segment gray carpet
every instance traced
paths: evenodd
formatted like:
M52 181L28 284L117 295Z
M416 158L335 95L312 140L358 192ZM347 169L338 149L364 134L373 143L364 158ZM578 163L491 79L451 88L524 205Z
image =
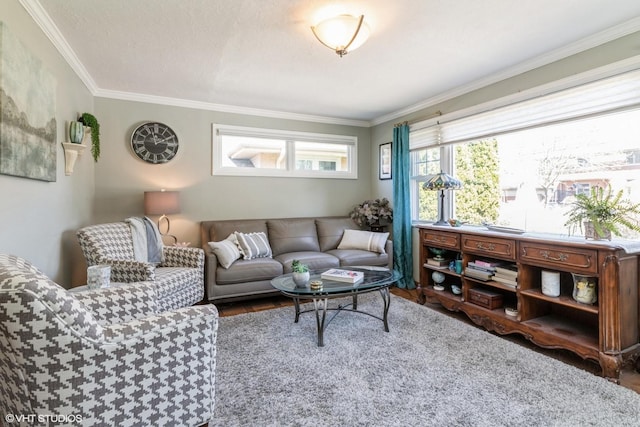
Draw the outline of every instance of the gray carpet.
M389 333L384 333L382 322L361 314L342 312L329 325L325 334L325 348L316 347L315 316L311 313L303 314L298 324L293 324L293 307L221 318L217 346L216 409L215 426L619 426L640 426L640 395L594 375L535 352L427 308L401 298L392 296ZM380 312L382 303L378 294L368 294L361 303L361 307Z

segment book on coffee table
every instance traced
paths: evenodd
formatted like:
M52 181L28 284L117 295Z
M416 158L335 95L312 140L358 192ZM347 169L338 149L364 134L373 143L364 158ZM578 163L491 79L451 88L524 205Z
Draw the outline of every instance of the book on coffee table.
M340 269L330 269L321 274L321 278L327 280L331 280L350 283L356 283L364 278L364 273L360 271L356 271Z

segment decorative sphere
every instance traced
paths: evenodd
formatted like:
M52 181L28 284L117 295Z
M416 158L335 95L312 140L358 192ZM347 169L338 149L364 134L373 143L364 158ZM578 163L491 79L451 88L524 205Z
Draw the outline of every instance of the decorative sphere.
M444 282L445 280L445 276L442 272L436 271L435 270L432 274L432 278L433 280L436 284L440 284Z

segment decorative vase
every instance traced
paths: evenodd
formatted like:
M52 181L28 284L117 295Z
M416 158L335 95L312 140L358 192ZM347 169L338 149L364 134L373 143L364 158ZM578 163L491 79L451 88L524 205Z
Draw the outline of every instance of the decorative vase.
M597 302L597 278L595 277L576 274L572 273L574 285L572 295L574 300L580 303L587 304L593 304Z
M584 221L583 224L585 231L585 239L602 240L611 240L612 235L610 230L604 229L600 234L596 229L594 225L591 221Z
M69 136L71 142L77 144L81 144L84 137L84 126L81 122L77 121L71 121L69 127Z
M307 286L309 282L310 278L310 273L308 272L293 272L292 274L292 278L294 282L297 286Z
M544 271L544 269L541 273L541 290L543 294L549 296L554 297L558 297L560 294L560 273L552 271Z

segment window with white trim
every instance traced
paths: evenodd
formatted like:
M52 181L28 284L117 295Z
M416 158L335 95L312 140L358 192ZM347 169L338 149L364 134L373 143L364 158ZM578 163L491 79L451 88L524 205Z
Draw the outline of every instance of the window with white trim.
M213 164L212 175L303 177L357 179L357 137L349 136L232 126L214 124L212 142Z
M441 169L464 182L461 190L445 192L445 217L458 219L471 224L490 223L538 232L567 233L565 214L575 195L587 192L594 186L602 187L611 186L614 191L623 190L626 198L640 203L640 115L640 69L572 88L536 97L518 103L449 120L444 116L412 127L410 134L411 150L411 164L413 169L411 194L414 221L431 221L437 218L437 194L422 189L420 184ZM425 153L439 154L439 164L427 170L423 166ZM637 238L639 234L626 230L622 237Z

